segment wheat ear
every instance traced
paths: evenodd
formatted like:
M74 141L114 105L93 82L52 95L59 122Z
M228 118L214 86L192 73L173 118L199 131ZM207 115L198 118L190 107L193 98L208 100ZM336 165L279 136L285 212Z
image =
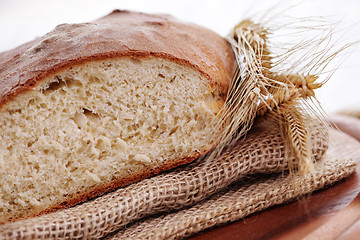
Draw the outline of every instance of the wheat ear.
M311 153L312 153L311 148L309 141L309 136L305 121L306 115L301 112L298 105L290 101L287 103L282 105L279 109L280 115L282 119L283 123L283 133L290 146L292 151L295 155L299 170L303 173L310 172L314 173L314 168Z

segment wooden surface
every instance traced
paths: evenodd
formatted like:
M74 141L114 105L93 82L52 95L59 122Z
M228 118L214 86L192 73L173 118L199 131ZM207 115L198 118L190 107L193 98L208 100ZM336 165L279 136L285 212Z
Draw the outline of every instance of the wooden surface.
M191 238L191 240L246 239L344 239L348 240L353 239L360 239L360 157L359 155L357 169L355 174L325 189L316 192L308 196L284 205L274 207L235 222L209 230ZM351 117L339 116L331 118L339 129L345 132L360 141L360 120Z

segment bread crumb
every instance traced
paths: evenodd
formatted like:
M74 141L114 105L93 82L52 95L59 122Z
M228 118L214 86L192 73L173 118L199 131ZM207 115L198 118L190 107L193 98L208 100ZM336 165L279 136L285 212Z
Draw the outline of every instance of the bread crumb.
M87 170L84 172L89 176L96 182L101 182L101 180L96 174L92 173Z
M96 61L64 70L45 79L31 91L22 94L2 107L0 117L0 175L7 176L0 179L0 222L25 216L36 209L45 209L59 202L74 198L80 192L106 185L117 179L130 179L134 176L154 167L166 165L173 161L182 161L183 158L194 154L194 148L203 151L213 144L213 121L217 115L207 110L204 102L210 106L218 102L218 95L209 94L208 80L195 70L163 59L153 58L138 60L141 64L141 68L135 67L128 58L104 61ZM160 72L165 78L157 77ZM24 194L16 196L16 192ZM170 80L176 77L175 82Z
M151 160L147 155L143 154L137 154L134 156L134 160L140 162L147 163L151 163Z
M128 148L128 146L126 142L120 138L116 138L115 143L114 145L116 149L123 151L126 151Z

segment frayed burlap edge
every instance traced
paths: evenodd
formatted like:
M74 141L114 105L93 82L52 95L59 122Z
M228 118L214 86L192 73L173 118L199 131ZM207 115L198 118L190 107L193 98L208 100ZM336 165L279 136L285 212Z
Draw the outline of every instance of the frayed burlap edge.
M355 159L359 158L360 150L360 144L350 137L343 134L333 133L332 136L333 143L330 148L321 161L316 163L316 168L315 175L282 175L268 179L263 179L249 185L245 185L238 183L231 187L228 191L219 193L213 196L208 200L201 202L190 208L173 213L160 216L141 221L117 232L117 233L107 237L106 240L119 239L177 239L186 237L198 232L214 226L237 220L247 216L252 213L260 211L272 206L280 204L303 195L314 191L348 176L355 171L356 163Z

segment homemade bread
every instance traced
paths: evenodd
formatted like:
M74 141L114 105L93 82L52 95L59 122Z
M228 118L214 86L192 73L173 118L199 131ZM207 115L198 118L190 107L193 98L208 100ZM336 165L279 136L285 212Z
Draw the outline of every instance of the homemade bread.
M109 15L93 22L81 24L62 24L44 36L10 51L0 53L0 223L9 222L70 206L160 172L191 161L209 151L216 145L221 132L214 128L224 103L234 63L234 57L230 45L216 33L198 26L183 23L168 16L147 14L116 10Z

